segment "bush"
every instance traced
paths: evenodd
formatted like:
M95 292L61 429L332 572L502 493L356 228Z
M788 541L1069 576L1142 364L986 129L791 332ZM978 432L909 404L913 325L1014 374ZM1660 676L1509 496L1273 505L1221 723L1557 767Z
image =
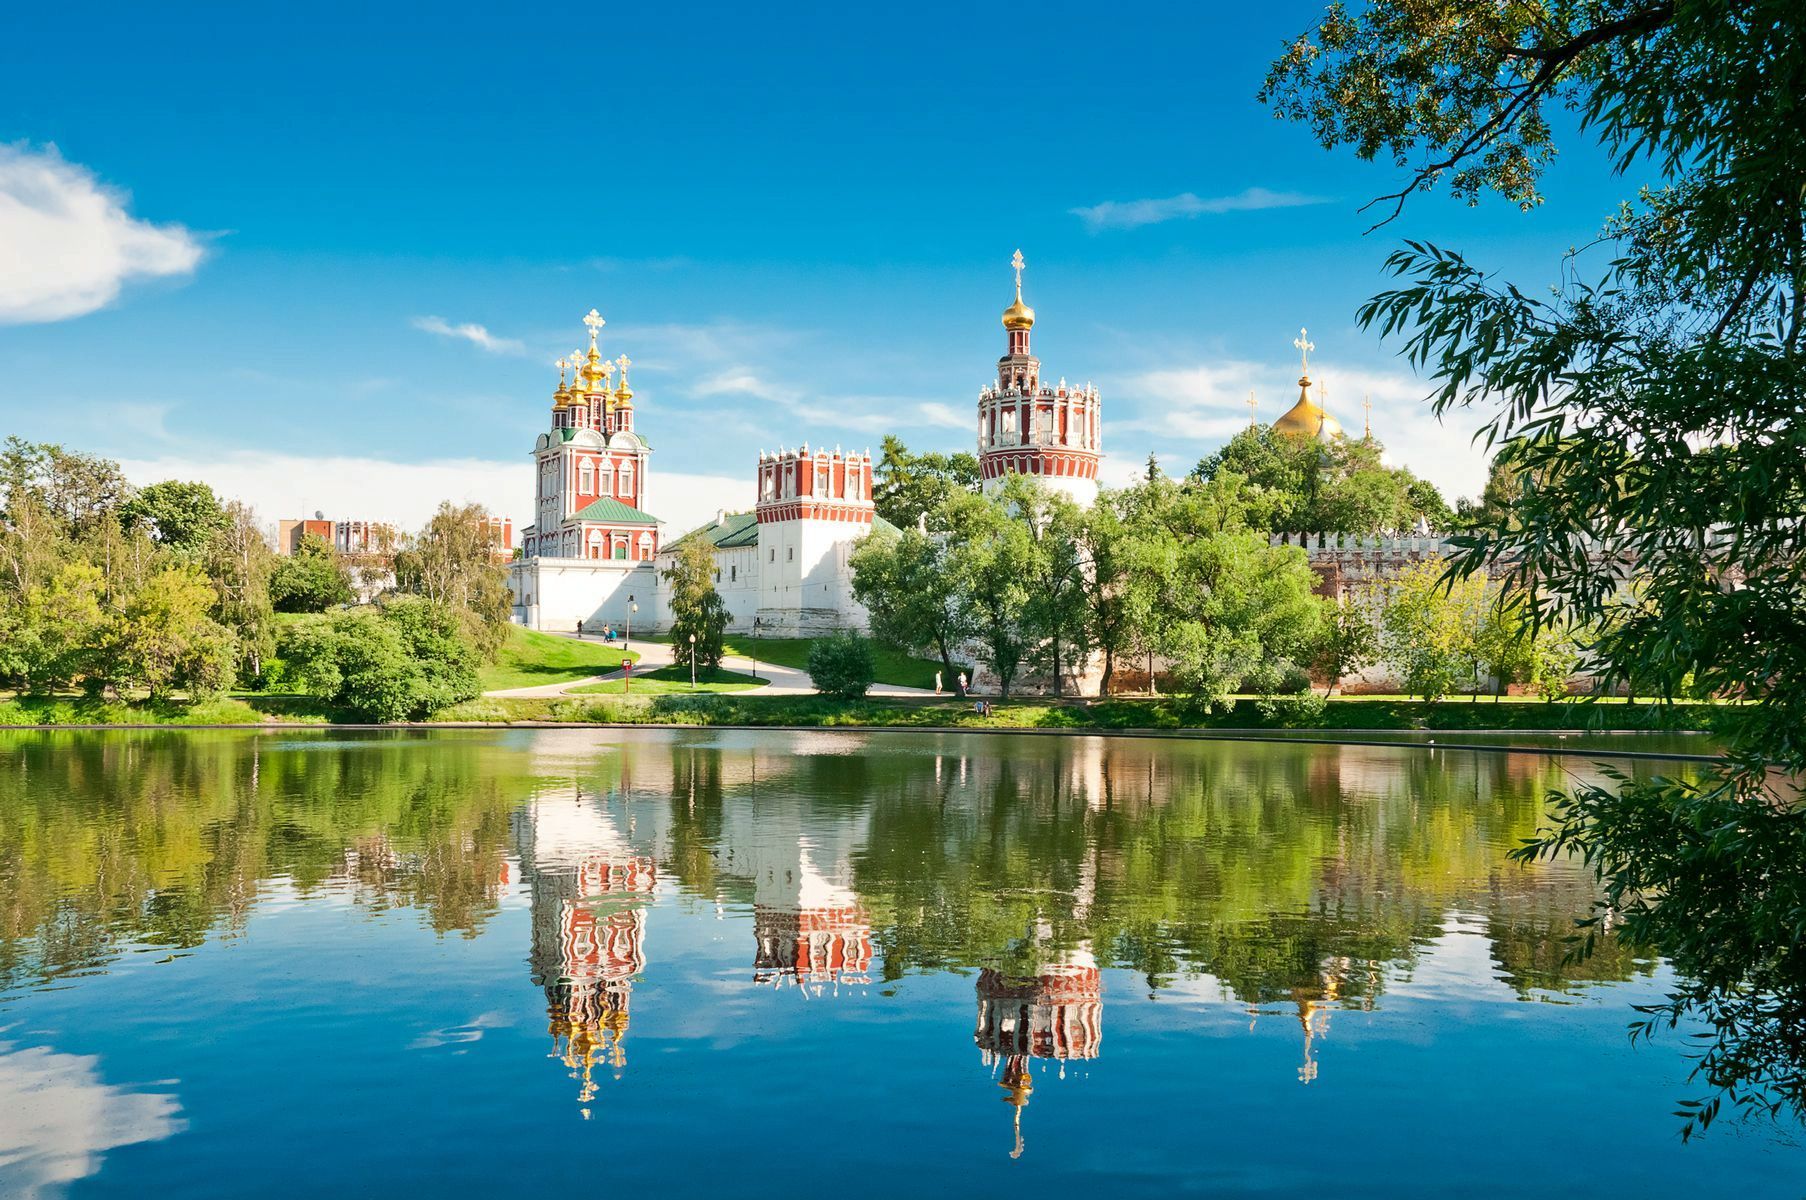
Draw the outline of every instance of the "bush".
M294 679L304 691L364 721L383 722L423 718L449 705L474 698L480 691L476 672L477 652L461 629L457 615L445 606L409 598L379 609L362 609L335 614L292 627L284 647L284 674Z
M807 660L807 669L815 686L822 694L848 700L862 698L866 693L876 675L871 641L854 632L843 632L819 639L811 646Z

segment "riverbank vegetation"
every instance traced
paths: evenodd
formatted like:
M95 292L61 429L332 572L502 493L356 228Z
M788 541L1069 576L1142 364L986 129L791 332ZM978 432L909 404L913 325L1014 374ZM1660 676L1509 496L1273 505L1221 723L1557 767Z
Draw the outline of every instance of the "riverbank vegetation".
M1723 712L1734 755L1698 781L1624 778L1563 793L1552 825L1522 849L1523 858L1577 854L1599 874L1604 898L1584 929L1586 948L1606 929L1671 959L1677 978L1665 1001L1644 1009L1643 1035L1703 1017L1708 1030L1693 1041L1703 1093L1684 1106L1688 1134L1709 1125L1726 1104L1749 1113L1806 1112L1806 809L1799 803L1806 751L1806 568L1800 549L1806 398L1806 141L1800 139L1797 96L1806 65L1806 28L1795 0L1686 4L1630 0L1560 6L1469 5L1452 21L1445 7L1412 0L1377 0L1356 13L1335 7L1274 62L1262 95L1280 117L1307 124L1323 145L1416 167L1395 193L1375 201L1381 223L1400 217L1413 194L1443 186L1471 203L1493 194L1529 211L1565 120L1548 120L1550 109L1575 114L1624 199L1585 250L1556 243L1543 276L1511 281L1449 248L1407 240L1388 262L1397 284L1364 305L1359 320L1401 343L1439 413L1470 406L1488 413L1484 435L1506 469L1494 475L1510 501L1477 513L1449 577L1486 573L1529 581L1531 626L1582 625L1603 681L1666 697L1695 692L1747 701Z
M309 697L332 713L370 722L421 716L479 694L481 666L495 660L508 637L509 596L479 509L442 505L424 529L396 550L394 579L367 605L348 607L355 593L348 567L325 541L305 538L293 557L278 557L247 506L219 499L205 484L169 480L134 490L115 463L62 448L9 438L0 452L0 688L26 698L10 707L118 715L123 721L160 712L179 720L217 704L234 689Z

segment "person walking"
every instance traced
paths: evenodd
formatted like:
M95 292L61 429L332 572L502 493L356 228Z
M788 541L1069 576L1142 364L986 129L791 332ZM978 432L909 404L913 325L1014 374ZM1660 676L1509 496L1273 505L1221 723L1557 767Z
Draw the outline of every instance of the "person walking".
M957 679L958 695L963 698L967 696L969 686L966 674L963 671L958 674Z
M942 672L937 670L934 675L934 690L936 695L943 695L943 679Z

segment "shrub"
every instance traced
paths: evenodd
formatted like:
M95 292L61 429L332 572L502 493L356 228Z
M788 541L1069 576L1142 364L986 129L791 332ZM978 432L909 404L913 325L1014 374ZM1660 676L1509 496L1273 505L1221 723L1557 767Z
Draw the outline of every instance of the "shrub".
M457 615L444 605L409 598L382 608L347 611L293 626L284 645L285 675L294 679L304 691L364 721L383 722L423 718L451 704L474 698L479 692L476 671L477 652L461 629Z
M822 694L848 700L864 697L874 678L875 668L871 642L863 636L852 632L841 632L819 639L811 646L807 660L807 669L815 686Z

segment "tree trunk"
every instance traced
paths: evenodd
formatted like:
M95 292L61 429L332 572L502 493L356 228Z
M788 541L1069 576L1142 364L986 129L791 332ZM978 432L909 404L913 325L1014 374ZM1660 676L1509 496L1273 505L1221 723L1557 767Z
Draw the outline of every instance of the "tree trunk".
M1054 695L1056 699L1063 697L1060 665L1061 667L1060 640L1057 634L1052 640L1052 663Z
M1114 669L1114 652L1110 649L1106 648L1104 652L1104 663L1100 686L1099 696L1102 700L1108 697Z

